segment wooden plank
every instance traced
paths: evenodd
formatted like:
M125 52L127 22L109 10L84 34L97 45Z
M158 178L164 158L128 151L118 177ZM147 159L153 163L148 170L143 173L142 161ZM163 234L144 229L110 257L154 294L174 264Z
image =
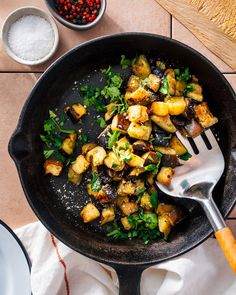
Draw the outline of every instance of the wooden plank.
M157 2L177 19L191 31L204 45L236 71L236 0L223 0L225 1L217 0L174 0L176 1L168 0L154 0Z

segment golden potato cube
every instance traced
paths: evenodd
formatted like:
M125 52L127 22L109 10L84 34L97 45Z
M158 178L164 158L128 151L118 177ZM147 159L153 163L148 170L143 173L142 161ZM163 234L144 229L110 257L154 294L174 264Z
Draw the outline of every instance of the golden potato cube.
M112 151L113 152L109 152L107 157L104 160L104 164L109 168L115 171L122 171L124 169L125 165L125 163L117 157L116 153Z
M115 218L115 212L114 207L110 206L110 207L105 208L102 210L101 217L101 225L102 225L109 222L113 221Z
M86 223L90 222L94 220L100 216L100 212L99 211L94 204L90 202L91 203L89 203L83 207L82 211L81 211L80 215L82 218L84 223Z
M170 97L172 98L167 98L165 99L165 103L167 103L168 107L168 113L171 115L178 115L183 114L186 108L187 104L184 98L185 97Z
M197 118L200 124L203 128L208 128L218 122L218 119L212 115L212 114L210 111L206 102L203 102L194 108L196 118Z
M119 132L124 134L127 133L127 130L130 124L129 120L123 115L121 114L117 114L117 116L116 114L112 120L111 127L111 129L114 131L119 131Z
M151 118L152 121L164 130L171 133L175 133L177 130L173 123L172 122L169 115L163 116L152 115Z
M165 186L171 185L170 184L174 174L174 170L170 167L162 167L160 171L157 176L157 181L161 184Z
M135 123L132 122L129 127L128 129L128 133L130 137L143 140L149 140L150 134L151 136L152 126L150 121L148 121L143 124Z
M163 233L165 238L167 238L172 228L172 226L168 218L166 218L168 217L164 215L162 216L158 216L158 224L160 232L162 232Z
M151 108L151 112L155 115L160 116L164 116L168 115L168 104L164 102L158 101L156 101L152 103Z
M76 134L70 134L63 140L61 148L67 155L71 155L73 153L76 142L77 136Z
M136 75L131 75L128 82L127 87L127 91L133 92L134 91L138 89L140 85L140 81L139 77L135 76Z
M49 159L47 160L46 160L44 164L45 174L52 174L54 176L58 176L60 175L62 171L63 165L60 161Z
M140 206L144 209L147 210L149 210L153 208L150 200L151 198L151 196L147 193L145 192L141 198Z
M127 217L122 217L120 220L124 228L124 229L128 231L132 229L133 227L129 222Z
M161 78L156 75L152 74L150 74L147 79L148 81L146 85L148 85L146 86L152 90L152 91L157 92L159 90L161 81L160 79Z
M78 174L81 174L85 172L88 168L90 164L85 158L83 155L79 155L76 159L72 164L71 166L74 172Z
M139 105L133 105L128 108L128 117L129 121L134 122L140 122L140 123L148 121L149 117L147 111L147 107Z
M100 146L96 146L96 147L89 151L86 155L86 160L91 163L92 163L92 165L96 167L97 166L102 165L107 155L105 150L104 148Z
M141 78L142 79L146 79L144 78L148 77L151 72L151 69L147 59L145 56L146 55L141 55L137 57L134 63L132 68L135 75Z
M95 143L88 143L82 146L82 154L85 155L91 150L98 145Z
M128 91L126 91L125 95L125 99L129 104L134 105L138 104L142 105L146 105L150 104L153 100L153 94L149 91L142 87L139 87L139 88L132 92Z
M134 183L130 181L128 181L122 180L119 185L117 191L118 195L122 196L126 196L133 195L135 193L136 189L136 187Z
M72 168L71 166L68 171L68 181L76 185L79 185L81 183L82 179L82 174L79 174L75 173L73 169Z
M184 154L188 152L186 148L179 139L175 136L174 135L171 139L169 146L173 149L175 150L177 156L183 155Z
M135 154L131 153L130 154L130 160L127 161L127 164L131 167L143 167L145 162L145 160L141 157Z
M83 105L79 104L74 104L69 108L71 109L69 109L71 113L74 118L74 119L79 120L82 116L86 114L87 112L86 108Z
M138 211L138 205L137 203L133 201L128 201L130 202L124 203L122 204L120 208L123 214L127 216L128 216Z

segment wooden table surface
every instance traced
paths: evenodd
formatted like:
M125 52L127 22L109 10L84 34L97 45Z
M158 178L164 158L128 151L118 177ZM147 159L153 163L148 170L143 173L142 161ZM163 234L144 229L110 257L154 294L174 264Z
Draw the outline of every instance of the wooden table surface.
M236 92L236 73L227 65L210 51L201 43L183 26L153 0L107 0L107 9L104 17L100 23L94 28L88 31L82 32L73 31L63 26L57 22L60 36L60 41L59 48L53 59L48 63L42 66L37 66L31 67L18 64L5 54L0 43L0 102L1 106L0 113L0 160L1 166L0 189L0 218L12 228L16 228L37 220L26 200L14 165L8 154L7 148L9 139L16 125L23 105L34 84L43 72L54 60L73 47L87 40L103 35L107 35L120 32L136 31L154 33L171 37L189 45L202 53L216 65L229 81ZM38 7L48 12L43 0L0 0L0 28L7 15L17 8L28 5ZM236 228L236 207L228 219L231 227Z

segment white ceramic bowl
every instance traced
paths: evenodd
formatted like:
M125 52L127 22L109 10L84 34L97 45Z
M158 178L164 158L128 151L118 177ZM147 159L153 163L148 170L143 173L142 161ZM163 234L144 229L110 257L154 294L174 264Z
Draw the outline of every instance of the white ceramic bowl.
M9 15L8 16L5 21L2 28L2 37L3 47L7 54L16 61L22 64L27 65L37 65L42 64L49 60L56 51L58 46L59 40L59 36L57 27L55 22L52 17L43 11L37 8L33 7L23 7L14 11ZM20 18L27 15L32 15L39 16L43 18L51 24L53 30L54 36L54 42L53 46L50 51L47 55L40 59L34 60L26 60L21 58L14 53L10 47L8 43L8 33L11 26L14 23Z

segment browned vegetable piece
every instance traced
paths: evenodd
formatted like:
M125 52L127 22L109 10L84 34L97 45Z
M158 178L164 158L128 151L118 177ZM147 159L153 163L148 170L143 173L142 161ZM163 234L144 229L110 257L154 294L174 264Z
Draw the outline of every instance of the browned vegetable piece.
M154 163L152 164L156 164L158 163L158 159L159 159L156 152L152 151L149 151L142 155L142 157L145 161L144 165L146 165L144 166Z
M161 162L163 166L174 168L181 165L180 164L179 159L177 157L175 150L169 147L158 147L155 149L161 153L162 153L162 157Z
M85 155L91 150L98 145L95 143L88 143L82 146L82 154Z
M151 118L152 121L164 130L171 133L175 133L176 132L176 128L172 122L169 115L165 116L162 116L152 115Z
M128 160L126 161L129 166L132 167L143 167L144 165L145 160L141 157L133 153L130 153L129 156Z
M165 167L163 166L157 176L157 181L163 185L166 186L170 185L172 179L174 174L174 170L170 167Z
M85 158L83 155L79 155L76 159L72 164L71 166L74 172L78 174L81 174L85 172L88 168L90 164Z
M140 85L140 80L137 76L133 75L131 75L128 82L127 86L127 90L128 92L132 92L138 89Z
M218 119L212 115L212 114L210 111L206 102L202 102L202 103L195 107L194 109L196 118L198 119L198 121L203 128L208 128L213 125L217 123L218 121Z
M151 106L151 110L152 114L159 116L167 116L169 112L169 108L167 103L165 102L160 101L157 101L153 102Z
M63 163L59 161L51 159L47 159L44 164L45 174L52 174L54 176L59 176L61 174L63 166Z
M166 70L164 74L165 75L168 82L168 89L169 95L175 95L176 88L176 84L175 73L173 69L170 68Z
M177 79L176 84L175 96L183 96L186 85L186 82L181 80L178 81Z
M115 113L116 108L116 104L115 103L111 103L107 105L106 106L106 110L107 110L105 114L105 121L109 121L113 116Z
M128 181L122 180L119 185L117 191L118 195L123 196L127 196L134 195L136 190L136 186L135 185L132 181Z
M116 151L118 154L122 154L122 151L130 150L128 151L133 152L133 148L128 139L126 138L128 137L123 137L116 142L115 143L115 147Z
M145 190L145 185L143 180L141 179L135 179L137 180L133 181L135 185L135 190L134 195L137 196L139 195L141 191Z
M122 205L120 207L121 210L124 215L128 216L138 211L138 205L137 203L133 201L128 201L130 202L126 202L122 203Z
M128 108L128 117L129 121L137 123L142 123L148 121L149 117L147 111L147 107L139 105L133 105Z
M170 147L175 150L177 156L179 156L184 154L188 152L186 148L179 139L175 136L173 136L170 141Z
M202 102L203 99L202 88L198 83L192 83L188 85L191 86L192 86L194 90L187 92L187 97L188 97L195 100L199 102Z
M167 70L166 69L166 66L164 62L160 60L157 60L156 63L157 68L158 68L163 71Z
M89 203L83 207L82 211L81 211L80 215L82 218L84 223L86 223L90 222L94 220L100 216L100 212L99 211L94 204L90 202L91 203Z
M130 224L128 219L126 215L124 218L123 216L120 220L125 230L129 231L130 230L134 227Z
M105 225L103 224L113 221L115 218L115 212L114 207L110 206L111 207L107 207L102 210L101 217L101 225Z
M146 152L154 149L152 144L150 142L141 140L137 140L139 141L134 142L132 146L134 151L137 152Z
M140 86L139 88L132 92L128 91L126 91L125 96L125 100L126 100L128 104L133 105L139 104L142 105L147 105L151 103L155 100L155 97L151 91L145 89L145 88Z
M202 130L201 126L196 122L197 121L193 119L188 123L186 124L184 128L187 133L187 136L192 137L196 137L201 134Z
M184 113L186 108L187 104L184 98L185 97L172 97L170 98L165 98L165 103L169 104L168 105L168 113L171 115L179 115Z
M93 166L99 166L103 164L104 160L105 159L107 155L105 150L104 148L100 146L97 146L92 149L86 154L86 160L91 163L92 163Z
M67 111L68 116L72 118L71 119L75 122L79 122L78 121L81 117L87 113L87 111L85 107L83 105L79 104L73 104Z
M119 115L115 115L112 121L111 125L111 129L114 131L118 131L122 133L127 133L127 130L130 124L129 120L122 114L117 114Z
M67 155L71 155L73 153L76 142L77 136L76 134L70 134L63 140L61 148Z
M174 205L164 204L162 203L158 205L157 210L158 217L159 231L163 233L165 238L167 238L173 226L174 226L180 222L185 218L185 212L179 207Z
M118 196L116 199L116 205L120 208L123 203L125 203L129 202L129 200L128 196Z
M125 165L125 163L121 160L119 158L116 154L116 153L112 151L110 152L109 152L107 157L104 160L104 164L109 168L115 171L122 171L124 169Z
M128 133L130 137L142 140L149 140L150 134L151 136L152 126L150 121L148 121L142 124L136 123L131 123L128 129Z
M120 171L115 171L111 169L107 169L107 173L112 180L113 181L121 181L124 176L126 171L124 167L124 169Z
M79 185L81 183L82 179L82 174L79 174L75 173L73 169L71 168L73 167L69 167L68 174L68 181L76 185Z
M150 74L147 79L147 81L148 81L146 85L147 85L147 87L151 89L153 92L157 92L159 90L160 86L160 77L156 76L158 75Z
M147 193L145 192L141 198L140 206L144 209L149 211L150 210L153 208L150 199L151 201L151 196Z
M110 201L109 197L107 195L104 191L103 189L102 189L97 192L93 191L91 187L91 186L90 182L86 187L87 187L88 194L94 197L98 200L99 200L100 203L106 203Z
M151 69L149 64L145 56L146 55L139 55L141 56L137 57L133 65L133 68L132 68L135 75L142 79L144 79L149 76L150 72L151 74Z
M142 167L136 167L132 169L128 176L129 179L132 179L137 177L141 174L147 171Z

